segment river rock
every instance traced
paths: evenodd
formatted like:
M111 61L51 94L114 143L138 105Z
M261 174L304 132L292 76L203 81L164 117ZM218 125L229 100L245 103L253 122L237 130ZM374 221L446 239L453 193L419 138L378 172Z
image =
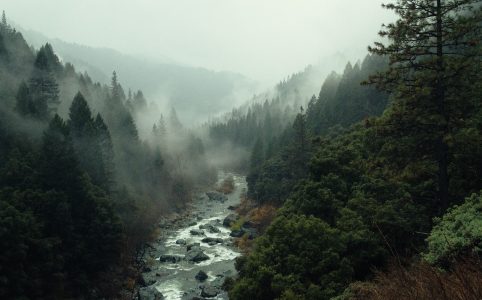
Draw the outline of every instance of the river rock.
M223 239L221 238L217 238L207 237L200 240L204 243L208 243L208 244L212 243L216 244L219 243L223 243Z
M190 244L186 246L186 250L189 251L192 249L198 247L196 248L200 248L200 243L194 243Z
M185 256L185 260L190 261L196 263L198 263L202 261L208 260L210 257L205 254L200 248L201 247L193 247L192 249L187 252Z
M201 297L216 297L219 292L220 291L216 288L210 285L206 285L202 287Z
M243 229L239 229L241 230L233 230L230 234L231 237L239 238L243 236L245 232Z
M186 245L186 240L182 239L178 239L177 241L176 239L176 244L181 245Z
M140 284L143 286L149 286L155 284L157 281L156 277L155 279L155 274L147 273L143 273L140 277Z
M221 231L218 228L211 224L203 224L205 225L200 225L199 228L202 229L209 231L211 233L218 233Z
M203 230L197 229L192 229L191 231L190 229L190 234L193 235L203 235L205 234Z
M237 221L238 217L237 215L233 214L229 214L223 221L223 226L228 227L230 227L233 223Z
M208 276L204 271L200 270L196 275L195 277L198 281L202 281L201 282L206 280L208 277Z
M193 221L189 223L188 226L193 226L197 225L197 222L195 221Z
M228 199L227 198L224 194L214 191L210 191L212 192L206 192L207 197L212 201L224 202Z
M161 262L165 262L176 263L180 261L181 259L181 257L180 256L172 255L162 255L159 257L159 261Z
M139 289L138 294L138 299L141 300L162 300L165 298L164 297L161 292L160 292L153 286L149 286L147 287L143 287Z

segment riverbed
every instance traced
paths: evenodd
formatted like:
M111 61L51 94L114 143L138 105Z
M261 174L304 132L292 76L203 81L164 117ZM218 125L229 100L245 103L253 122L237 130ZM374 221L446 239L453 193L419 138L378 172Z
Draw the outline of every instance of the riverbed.
M233 176L234 182L234 191L224 197L213 197L208 197L205 193L211 191L200 191L194 197L190 210L189 216L177 221L175 225L162 226L163 236L158 242L152 245L152 249L146 253L146 259L148 266L142 275L145 287L141 290L144 296L140 295L141 300L148 299L164 299L168 300L189 299L228 299L227 294L221 288L225 278L236 274L234 266L235 258L241 255L239 251L233 244L234 239L230 236L231 230L223 224L223 220L229 215L233 213L232 208L239 204L241 195L246 192L246 181L244 176L219 172L218 177L218 183L228 176ZM200 280L198 275L201 270L207 275L205 280ZM193 251L202 253L191 260Z

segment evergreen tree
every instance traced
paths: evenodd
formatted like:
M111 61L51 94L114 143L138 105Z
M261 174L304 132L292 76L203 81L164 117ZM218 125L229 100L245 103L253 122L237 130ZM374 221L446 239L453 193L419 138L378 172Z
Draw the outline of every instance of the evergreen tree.
M3 9L2 16L2 26L6 28L8 25L6 15L4 10Z
M28 116L33 114L34 113L34 109L32 101L32 97L29 90L28 85L24 82L22 82L19 87L16 98L16 106L15 108L18 113L23 116Z
M52 67L56 65L51 63L53 52L50 45L47 45L41 48L38 53L34 65L34 70L30 79L29 86L32 97L32 101L34 109L34 115L40 119L48 119L51 113L55 112L59 103L59 90L58 85L53 75Z
M459 125L457 121L466 118L470 110L470 97L460 98L460 94L466 94L472 90L469 79L472 73L475 77L480 69L481 12L480 1L476 0L431 1L427 0L398 0L394 3L383 6L394 11L401 18L396 22L388 25L380 32L381 36L390 40L390 44L377 43L369 49L372 53L389 56L390 66L388 71L370 77L370 83L375 83L383 90L396 91L395 96L402 103L399 107L403 120L399 124L400 130L413 137L413 143L418 143L424 155L429 155L437 162L437 183L439 206L442 210L449 206L449 188L450 182L449 165L451 161L450 151L447 140Z
M182 130L183 126L178 117L175 108L173 107L170 112L169 119L169 129L175 132Z
M290 156L291 164L291 169L295 177L304 177L307 170L309 143L307 132L306 123L306 118L304 112L303 107L300 107L300 113L296 117L293 123L293 136L292 151Z

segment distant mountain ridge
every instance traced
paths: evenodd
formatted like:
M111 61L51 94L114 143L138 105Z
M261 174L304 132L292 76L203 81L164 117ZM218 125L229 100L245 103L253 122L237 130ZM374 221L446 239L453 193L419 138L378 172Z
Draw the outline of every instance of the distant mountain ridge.
M72 63L78 71L87 72L93 80L108 84L112 71L116 71L123 85L129 88L134 87L143 91L149 102L153 102L164 108L175 107L180 115L181 120L188 125L192 125L229 110L234 106L240 104L240 100L248 99L255 91L257 86L256 82L240 74L226 71L216 72L203 68L199 68L183 65L168 58L156 60L144 58L123 54L115 50L107 48L98 48L66 42L59 39L52 39L38 32L30 30L23 30L18 26L28 43L37 48L48 42L53 46L57 54L62 60Z

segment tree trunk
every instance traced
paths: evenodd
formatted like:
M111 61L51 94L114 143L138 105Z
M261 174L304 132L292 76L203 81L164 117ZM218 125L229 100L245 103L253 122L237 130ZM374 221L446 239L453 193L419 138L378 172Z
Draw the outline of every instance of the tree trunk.
M438 188L441 212L448 208L449 198L449 187L448 164L448 147L444 139L444 138L448 132L448 118L445 107L445 96L444 73L443 33L442 10L441 0L437 0L436 32L437 40L437 81L434 95L438 108L438 112L443 119L443 124L441 124L440 129L437 134L438 135L436 143L436 158L438 162Z

